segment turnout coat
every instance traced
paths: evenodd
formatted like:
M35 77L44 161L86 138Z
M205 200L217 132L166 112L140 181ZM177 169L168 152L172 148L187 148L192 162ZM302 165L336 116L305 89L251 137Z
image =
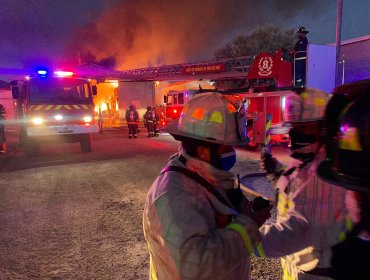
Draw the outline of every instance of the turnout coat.
M193 179L179 172L167 171L160 174L151 187L147 196L143 217L143 227L150 254L150 279L158 279L162 280L177 279L197 280L208 279L212 280L241 279L249 279L250 269L250 256L254 255L259 256L263 254L260 249L260 234L257 226L252 219L221 203L214 195ZM184 167L199 174L208 181L226 198L226 190L233 187L232 173L216 169L207 163L196 160L185 155L188 160L185 166L179 159L179 153L171 158L168 165ZM219 225L217 216L234 216L232 221L226 225Z

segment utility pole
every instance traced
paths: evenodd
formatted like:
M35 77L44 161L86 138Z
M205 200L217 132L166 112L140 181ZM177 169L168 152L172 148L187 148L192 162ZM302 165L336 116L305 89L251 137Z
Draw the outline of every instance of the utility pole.
M341 84L341 76L340 65L341 65L340 60L341 39L341 34L342 16L343 0L337 0L337 11L336 30L336 60L335 79L335 85L337 86ZM343 68L345 66L343 65L342 65Z

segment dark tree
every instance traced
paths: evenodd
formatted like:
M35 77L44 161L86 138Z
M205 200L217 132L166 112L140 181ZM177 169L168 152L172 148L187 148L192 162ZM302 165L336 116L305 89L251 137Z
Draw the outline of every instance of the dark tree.
M296 39L295 36L295 28L283 30L278 27L270 25L266 25L257 29L250 34L244 34L237 36L233 41L229 42L223 47L217 50L214 55L216 59L230 58L234 57L247 56L253 56L258 54L264 52L274 53L277 49L281 48L289 51L292 50Z

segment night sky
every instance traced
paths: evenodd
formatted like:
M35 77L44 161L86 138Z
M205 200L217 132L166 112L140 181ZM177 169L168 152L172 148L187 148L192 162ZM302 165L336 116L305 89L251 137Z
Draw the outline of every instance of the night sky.
M23 0L0 0L0 43L0 68L9 67L26 67L34 63L51 62L55 64L73 64L90 57L97 61L110 59L114 61L118 70L213 59L214 51L239 34L246 34L265 24L273 24L283 28L293 28L304 25L311 32L307 35L310 43L323 44L335 42L336 0L266 0L262 1L250 0L187 0L183 1L169 0ZM343 13L342 40L363 36L370 34L370 21L368 15L370 11L370 0L344 0Z

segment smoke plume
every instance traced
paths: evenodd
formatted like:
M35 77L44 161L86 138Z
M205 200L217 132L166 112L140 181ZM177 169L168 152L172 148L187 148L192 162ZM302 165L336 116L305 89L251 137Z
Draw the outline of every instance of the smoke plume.
M87 57L93 57L97 61L112 61L116 63L115 68L120 70L197 61L212 59L214 51L242 32L248 33L254 30L258 25L273 24L283 27L290 28L297 26L283 26L281 22L293 21L300 13L317 12L316 7L323 1L279 0L267 0L263 1L247 0L235 0L231 1L219 0L188 0L184 1L166 0L130 0L123 1L100 16L93 23L82 27L74 34L69 47L83 63Z

